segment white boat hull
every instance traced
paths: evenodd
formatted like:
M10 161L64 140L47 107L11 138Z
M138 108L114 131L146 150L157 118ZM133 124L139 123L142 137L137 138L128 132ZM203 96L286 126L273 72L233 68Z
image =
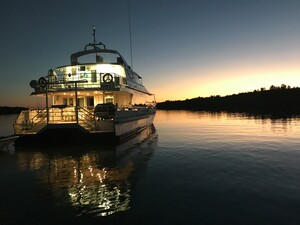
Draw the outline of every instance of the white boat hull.
M115 125L115 133L116 137L117 137L122 140L122 139L126 139L126 137L133 135L154 123L153 122L155 115L156 114L151 114L147 116L146 117L128 121L124 122L119 122L121 123L116 122Z

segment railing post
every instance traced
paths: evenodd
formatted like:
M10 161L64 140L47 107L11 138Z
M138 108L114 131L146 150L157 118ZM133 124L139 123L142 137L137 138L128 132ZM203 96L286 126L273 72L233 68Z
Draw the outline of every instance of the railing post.
M47 119L47 125L49 122L49 114L48 99L48 80L46 83L46 105Z
M77 82L75 82L75 100L76 104L75 102L76 106L75 104L75 110L76 122L78 125L79 120L78 122L78 103L77 88Z

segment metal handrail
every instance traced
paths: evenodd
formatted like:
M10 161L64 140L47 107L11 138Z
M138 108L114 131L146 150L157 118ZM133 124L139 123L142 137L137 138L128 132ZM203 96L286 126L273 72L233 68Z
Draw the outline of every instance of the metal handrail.
M112 88L116 88L120 86L125 86L127 85L127 81L125 77L120 76L119 74L113 73L108 73L112 75L112 80L108 82L102 78L107 74L105 73L98 73L86 72L84 73L77 73L73 75L72 74L48 75L43 77L46 81L48 85L48 89L51 90L56 90L71 89L71 90L75 88L75 86L74 82L81 81L83 82L77 84L78 89L85 88L105 88L109 87ZM40 86L36 86L36 91L40 91L44 88Z
M96 122L95 118L94 113L91 113L88 109L84 107L78 106L78 119L79 117L80 122L82 122L94 130L95 130L96 126ZM79 112L83 112L83 114L79 113Z

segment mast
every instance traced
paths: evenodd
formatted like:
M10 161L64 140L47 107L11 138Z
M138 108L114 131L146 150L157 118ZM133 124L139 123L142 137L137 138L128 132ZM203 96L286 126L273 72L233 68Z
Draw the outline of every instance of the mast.
M133 69L133 64L132 49L132 41L131 28L131 24L130 13L130 9L129 0L127 1L128 5L128 15L129 31L130 47L131 63L131 69Z
M96 29L94 25L93 26L93 37L94 41L93 39L93 44L96 44L95 35L95 33Z

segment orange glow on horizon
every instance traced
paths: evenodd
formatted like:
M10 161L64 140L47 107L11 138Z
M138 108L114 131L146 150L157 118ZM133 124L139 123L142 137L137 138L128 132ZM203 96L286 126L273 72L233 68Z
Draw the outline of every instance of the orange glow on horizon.
M212 73L206 76L193 77L192 79L182 79L164 86L151 87L152 92L156 94L157 103L167 100L182 100L200 97L208 97L214 95L218 95L223 96L245 92L250 92L263 88L269 89L271 85L280 86L283 84L293 87L300 87L300 81L299 77L300 73L300 68L290 67L288 70L277 66L277 68L269 69L270 68L260 69L256 69L252 68L248 69L245 68ZM192 77L192 74L185 74L184 77Z

